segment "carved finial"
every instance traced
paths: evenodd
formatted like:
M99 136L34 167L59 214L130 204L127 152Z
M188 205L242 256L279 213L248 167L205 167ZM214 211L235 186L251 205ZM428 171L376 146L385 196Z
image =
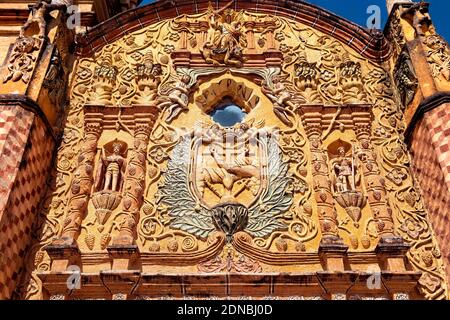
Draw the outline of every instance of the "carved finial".
M299 56L299 62L302 63L308 63L306 53L305 51L300 51Z
M410 3L413 1L409 0L388 0L386 1L388 13L390 13L392 9L396 3Z
M144 59L144 65L153 65L154 60L153 59L153 54L151 50L150 50L145 54Z
M342 55L342 64L346 64L350 62L351 62L350 56L348 52L344 52Z

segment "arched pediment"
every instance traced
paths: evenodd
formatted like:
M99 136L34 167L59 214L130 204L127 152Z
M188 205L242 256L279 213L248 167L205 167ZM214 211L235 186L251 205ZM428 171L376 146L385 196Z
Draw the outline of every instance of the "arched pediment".
M380 32L373 32L323 9L319 7L302 1L252 0L235 0L230 6L235 11L244 10L258 14L268 14L272 16L286 18L308 26L334 38L349 46L362 56L374 61L383 61L390 56L391 49L390 44ZM177 1L160 1L124 12L96 26L83 35L78 37L77 41L78 45L77 52L82 55L86 55L128 34L153 24L184 15L195 15L207 11L210 1L206 0L179 0ZM214 9L225 7L230 1L214 1Z

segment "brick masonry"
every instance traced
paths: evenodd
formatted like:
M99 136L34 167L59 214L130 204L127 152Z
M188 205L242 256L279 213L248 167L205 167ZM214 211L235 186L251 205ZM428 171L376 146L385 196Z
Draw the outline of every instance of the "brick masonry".
M22 272L26 251L31 239L32 227L40 201L45 192L45 182L52 159L54 141L47 133L45 125L39 117L17 106L18 107L0 107L0 142L2 158L0 165L0 182L2 186L1 192L0 233L0 299L6 299L10 298Z
M427 113L416 125L412 138L410 149L412 157L413 170L421 188L423 197L427 207L434 231L439 243L443 258L446 263L446 273L450 284L450 228L449 230L450 220L448 214L450 210L450 105L445 104Z

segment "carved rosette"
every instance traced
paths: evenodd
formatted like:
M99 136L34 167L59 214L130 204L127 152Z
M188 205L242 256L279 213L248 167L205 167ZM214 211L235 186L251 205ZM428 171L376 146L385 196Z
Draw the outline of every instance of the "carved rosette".
M340 242L341 240L338 234L337 214L334 207L333 194L331 188L331 181L328 175L329 172L326 153L322 148L322 140L321 142L322 129L320 124L307 124L305 128L310 144L312 172L314 189L322 234L323 235L322 242L325 243Z
M80 231L80 226L87 207L87 204L90 196L93 183L93 177L94 163L97 150L97 143L103 127L98 123L87 123L85 126L84 137L80 153L78 157L78 168L75 172L71 184L68 203L68 211L63 223L63 228L61 237L57 243L62 242L68 245L72 245Z
M128 165L124 184L123 201L123 211L125 214L124 222L121 227L118 237L113 240L113 244L123 244L130 245L134 243L137 222L140 209L143 202L143 196L145 188L146 162L146 156L151 126L142 122L141 124L136 124L134 131L134 145Z

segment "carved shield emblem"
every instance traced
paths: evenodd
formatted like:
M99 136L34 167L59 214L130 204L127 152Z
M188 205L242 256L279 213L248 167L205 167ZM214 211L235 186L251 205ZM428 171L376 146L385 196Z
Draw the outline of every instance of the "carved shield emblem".
M277 142L277 134L268 130L250 127L246 124L239 124L231 128L223 128L217 125L213 125L197 134L182 138L178 145L174 148L162 188L161 202L168 206L169 214L173 219L170 227L183 230L202 238L207 237L209 233L216 229L222 230L230 241L233 234L239 231L245 231L256 237L266 237L276 230L286 229L286 225L280 218L289 208L292 202L292 195L285 192L289 180L287 163L283 161L281 152Z

